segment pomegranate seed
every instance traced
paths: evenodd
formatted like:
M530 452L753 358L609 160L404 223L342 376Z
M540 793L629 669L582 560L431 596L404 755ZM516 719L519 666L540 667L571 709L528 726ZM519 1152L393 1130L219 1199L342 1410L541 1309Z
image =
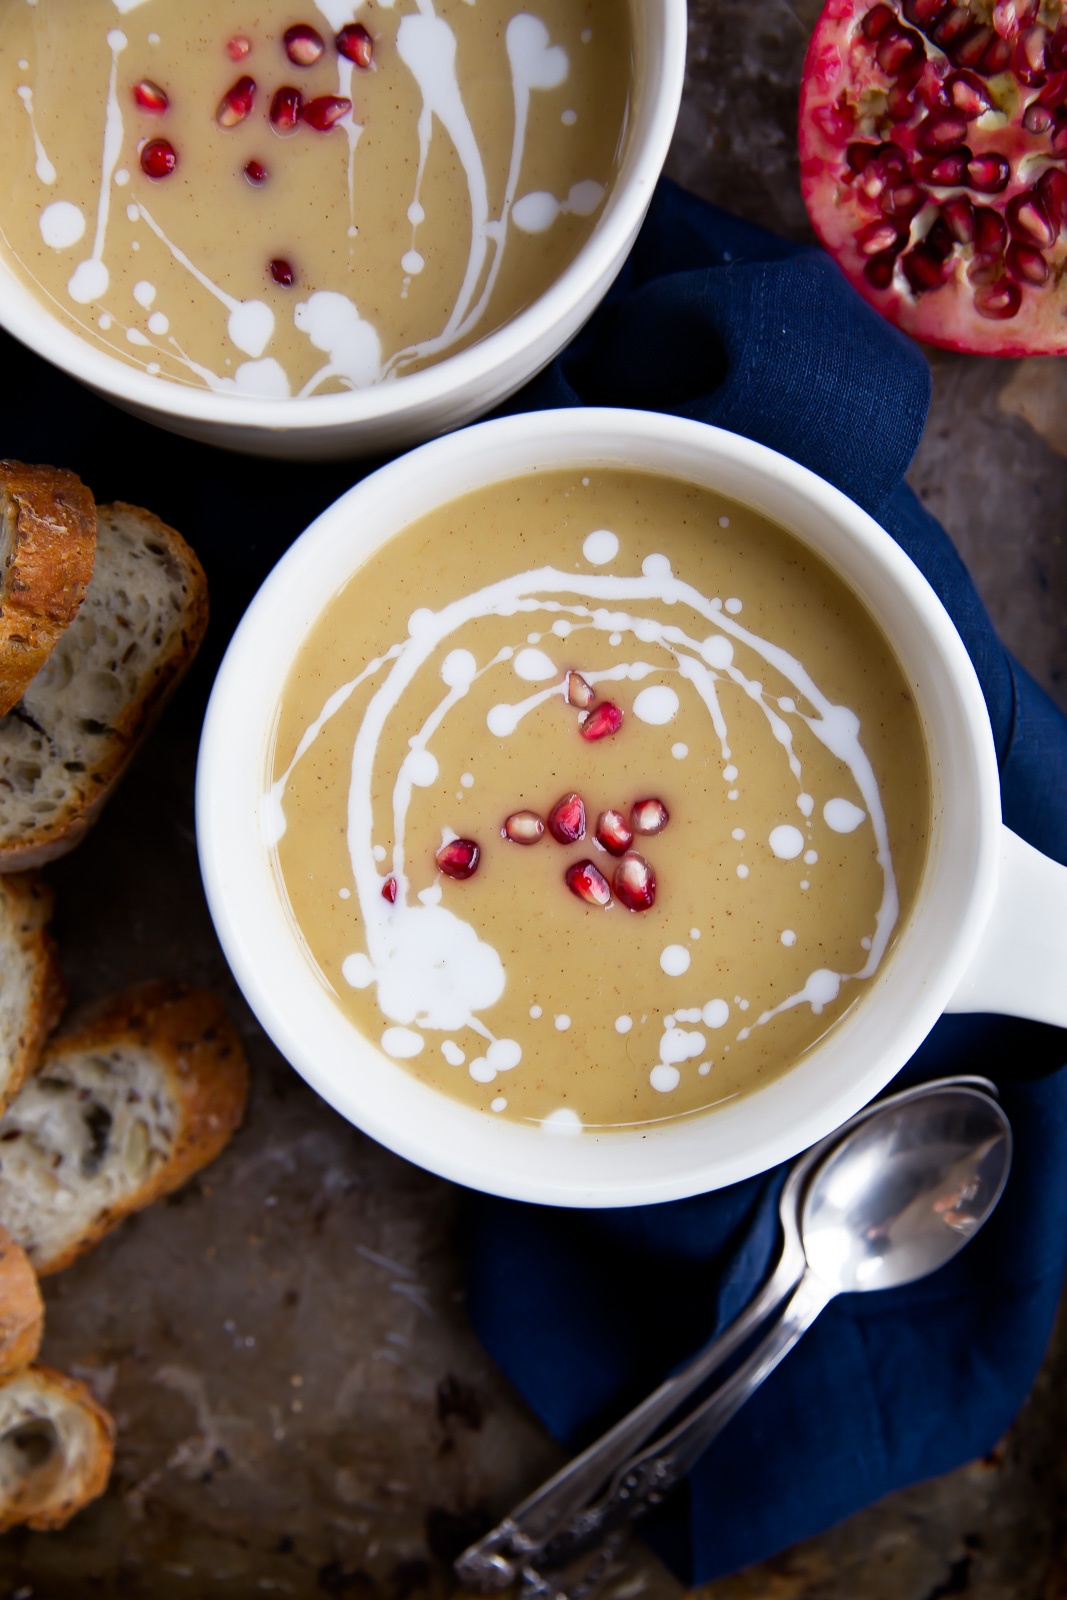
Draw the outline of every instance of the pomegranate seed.
M143 79L134 86L133 93L136 103L142 109L155 114L165 113L169 106L169 99L165 91L151 80Z
M972 244L976 236L976 225L974 207L966 197L960 196L948 201L941 209L941 216L953 238L957 243L965 245Z
M603 907L610 905L610 887L607 880L592 861L584 860L568 866L564 874L566 884L573 894L588 904Z
M995 0L993 11L993 22L999 33L1006 38L1013 38L1036 14L1038 0Z
M992 284L979 286L975 291L974 299L976 308L980 315L990 320L1007 320L1017 314L1022 300L1022 292L1017 284L1005 277Z
M938 187L956 187L964 182L968 163L972 158L973 153L966 145L960 147L924 164L922 174L928 182Z
M1042 24L1035 24L1022 32L1017 43L1015 53L1015 70L1021 82L1031 85L1044 82L1046 62L1045 52L1048 35Z
M564 844L576 842L585 837L586 827L586 815L584 803L578 794L572 792L562 797L553 807L548 814L547 823L548 829L557 841Z
M373 54L373 40L367 29L362 24L352 23L342 28L335 38L335 45L339 54L361 68L366 69L371 65Z
M251 41L244 35L235 35L228 42L226 48L228 54L233 61L243 60L251 51L252 47Z
M241 76L226 92L219 103L216 115L216 119L220 126L227 129L235 126L247 118L253 107L256 91L255 81L250 76Z
M1047 214L1053 227L1060 231L1067 220L1067 176L1060 169L1050 168L1041 176L1035 187L1042 200Z
M875 288L881 290L887 289L893 281L896 257L891 253L874 257L867 261L863 269L866 280Z
M1067 69L1067 28L1062 24L1050 40L1047 52L1047 58L1049 66L1058 72Z
M899 251L902 247L906 237L894 223L887 221L869 225L856 236L857 247L863 256L868 257L890 250Z
M938 155L962 142L967 133L967 120L957 110L930 113L916 128L916 142L920 149L928 155Z
M937 262L946 262L953 252L954 238L942 219L938 218L930 228L923 242L924 251Z
M472 876L477 869L481 854L479 845L474 841L466 839L454 839L443 846L436 854L437 867L447 876L457 880L464 880Z
M269 272L274 282L285 287L291 287L295 281L295 273L290 263L283 258L274 258L269 263Z
M1005 157L994 151L974 157L968 164L966 176L968 184L971 188L981 193L995 194L1000 192L1006 187L1010 177L1010 165Z
M565 678L566 697L569 704L583 710L591 707L595 699L595 691L579 673L572 671L568 671Z
M161 179L171 174L177 166L177 155L172 145L166 139L156 139L147 142L140 151L140 164L142 169L150 178Z
M631 824L635 833L645 835L659 834L669 822L669 813L662 801L657 798L647 798L634 802L631 811Z
M992 99L986 87L976 74L968 72L957 72L949 75L944 84L944 91L949 104L969 121L976 119L992 107Z
M1006 212L1007 222L1012 233L1024 242L1046 248L1053 243L1056 235L1040 200L1033 190L1014 197L1009 203Z
M321 57L326 46L321 35L310 24L295 24L287 29L283 37L283 45L290 61L302 67L313 66Z
M973 64L987 77L994 76L1006 70L1011 60L1011 48L1006 39L994 34L979 60Z
M523 810L512 814L507 818L501 831L503 837L510 841L526 846L537 843L543 836L545 831L545 822L539 814L531 810Z
M987 207L980 207L975 210L977 229L975 244L976 253L985 257L996 258L1002 254L1007 240L1007 230L1004 220L998 213Z
M656 879L654 871L646 860L636 852L631 851L624 855L614 871L613 886L619 901L631 911L641 911L650 908L654 903L656 895Z
M1007 250L1006 263L1009 273L1016 279L1038 287L1042 285L1048 280L1050 269L1046 260L1039 250L1029 245L1013 241Z
M970 31L974 19L968 7L961 5L954 5L941 16L932 32L933 40L944 49Z
M1052 148L1055 153L1062 154L1067 148L1067 116L1059 118L1051 137Z
M621 856L629 847L633 839L633 831L622 814L616 810L609 809L602 812L598 818L594 835L597 841L605 850L614 855Z
M301 115L303 104L303 98L299 90L291 86L282 86L277 90L272 98L269 115L270 122L275 131L283 135L290 134L296 127Z
M897 18L892 8L883 2L872 7L863 18L862 31L867 39L878 39L889 26L897 27Z
M879 148L877 145L857 141L849 144L846 150L846 157L851 170L857 173L862 172L873 159L877 156Z
M390 904L395 903L397 892L397 884L395 876L391 875L385 880L381 893L383 898Z
M966 68L973 68L978 66L990 42L994 37L993 30L983 25L972 28L952 43L947 52L955 65Z
M892 189L886 199L883 209L894 216L908 221L920 210L925 198L923 191L913 184L904 184Z
M584 713L580 719L579 728L582 737L588 741L596 741L616 734L622 725L623 711L611 701L604 701Z
M919 26L925 28L936 22L938 17L946 8L947 0L905 0L904 11L908 19Z
M945 274L943 263L936 255L928 254L921 244L901 257L901 265L908 282L914 294L918 296L927 291L940 287L944 280Z
M245 166L243 170L246 178L254 185L258 185L264 182L269 175L267 168L258 160L252 159Z
M897 31L884 33L879 41L875 52L878 63L886 73L894 76L920 64L925 60L925 49L918 35L910 31Z
M1024 129L1033 134L1045 134L1053 127L1055 119L1051 111L1047 107L1035 103L1029 106L1023 114L1022 122Z
M917 108L916 85L895 81L889 90L886 101L886 109L891 120L898 123L909 121Z
M344 97L329 95L323 95L303 104L300 114L303 121L318 131L329 131L338 120L352 111L352 101Z

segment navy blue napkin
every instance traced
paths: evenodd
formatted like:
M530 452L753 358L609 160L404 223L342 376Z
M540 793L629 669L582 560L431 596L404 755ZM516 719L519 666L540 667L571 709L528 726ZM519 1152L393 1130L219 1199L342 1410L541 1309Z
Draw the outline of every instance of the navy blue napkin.
M948 1268L909 1289L838 1300L706 1453L683 1490L643 1530L685 1583L698 1583L764 1558L889 1492L985 1453L1013 1420L1042 1360L1063 1280L1067 1242L1067 1033L995 1017L945 1017L893 1086L953 1072L983 1072L999 1084L1017 1141L1013 1173L1000 1207L980 1237ZM608 404L658 409L733 430L776 448L837 485L878 519L922 570L952 615L978 671L997 743L1005 821L1036 847L1067 864L1067 721L1004 649L948 537L902 481L925 423L931 378L919 349L865 306L822 252L788 243L663 183L626 269L608 299L573 344L506 409ZM586 1443L738 1313L764 1278L776 1247L780 1170L707 1196L656 1206L580 1213L481 1198L473 1200L468 1302L475 1326L492 1355L552 1432L572 1447Z

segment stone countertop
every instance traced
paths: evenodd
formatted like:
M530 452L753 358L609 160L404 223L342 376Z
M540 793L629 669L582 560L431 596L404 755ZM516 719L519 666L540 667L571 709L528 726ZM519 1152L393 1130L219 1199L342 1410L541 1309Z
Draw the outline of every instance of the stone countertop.
M20 1600L99 1596L237 1600L261 1594L392 1600L449 1593L449 1558L561 1458L482 1353L463 1316L460 1196L367 1140L322 1104L267 1043L235 989L214 939L197 877L191 801L196 741L217 647L196 668L90 840L50 872L58 903L56 927L75 1004L148 976L179 977L219 991L242 1029L255 1075L248 1123L222 1158L179 1194L126 1223L87 1258L47 1282L46 1361L86 1378L119 1420L116 1468L108 1495L59 1534L12 1533L0 1541L0 1596ZM1059 1444L1067 1417L1067 1344L1060 1338L1018 1423L989 1459L880 1503L828 1534L703 1591L703 1600L1007 1600L1055 1600L1067 1592L1066 1462ZM994 362L933 352L934 407L910 480L962 549L1008 645L1067 707L1067 561L1061 512L1067 497L1067 379L1060 361ZM692 189L789 235L809 237L797 185L794 117L801 62L818 0L691 0L691 58L685 100L669 171ZM679 1587L637 1546L606 1591L606 1600L677 1600ZM101 486L82 468L98 494L136 495L118 482Z

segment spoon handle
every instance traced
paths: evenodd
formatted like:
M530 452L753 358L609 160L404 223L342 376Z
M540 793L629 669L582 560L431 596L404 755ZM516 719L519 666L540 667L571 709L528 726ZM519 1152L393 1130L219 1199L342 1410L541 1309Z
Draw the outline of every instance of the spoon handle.
M541 1550L557 1530L571 1525L583 1506L608 1482L616 1468L738 1349L795 1287L805 1267L800 1241L787 1235L776 1269L738 1317L690 1362L670 1377L602 1436L545 1482L485 1536L467 1549L454 1565L461 1581L482 1591L503 1589L516 1579L521 1563Z
M523 1572L528 1587L541 1563L549 1567L570 1561L579 1551L593 1550L625 1523L633 1521L657 1506L685 1475L749 1397L772 1372L833 1297L834 1292L811 1273L805 1271L781 1315L731 1375L671 1431L630 1458L618 1471L602 1500L578 1512L569 1523L559 1528Z

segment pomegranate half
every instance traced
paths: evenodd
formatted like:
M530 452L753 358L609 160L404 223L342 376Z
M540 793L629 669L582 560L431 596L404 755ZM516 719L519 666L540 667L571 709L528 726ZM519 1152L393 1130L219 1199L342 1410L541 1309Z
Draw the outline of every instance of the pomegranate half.
M1067 353L1067 20L1065 0L827 0L807 51L801 92L799 137L802 190L812 223L823 243L867 301L913 336L930 344L1002 356Z

